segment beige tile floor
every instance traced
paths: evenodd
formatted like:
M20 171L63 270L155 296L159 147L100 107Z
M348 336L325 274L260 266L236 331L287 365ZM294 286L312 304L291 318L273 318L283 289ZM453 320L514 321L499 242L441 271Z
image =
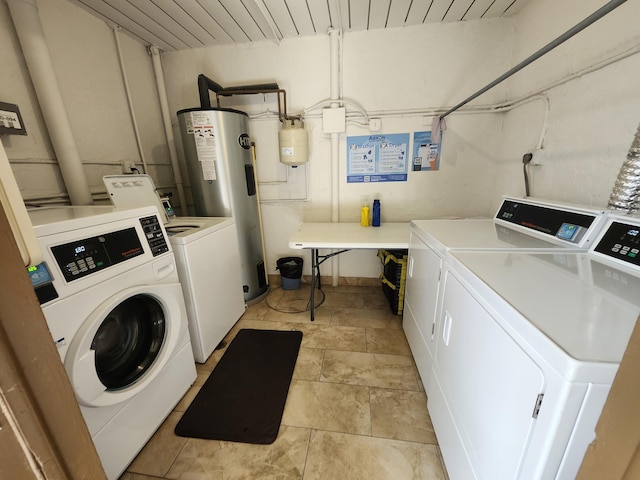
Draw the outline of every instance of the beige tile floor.
M196 382L119 480L179 479L184 480L294 479L301 480L447 480L426 405L426 397L403 332L401 316L392 314L380 287L362 286L323 287L327 299L316 311L315 323L310 322L308 313L284 313L269 306L288 311L305 309L309 298L309 287L305 284L298 290L273 289L267 299L250 307L226 337L231 341L240 328L253 328L303 331L303 338L278 437L272 445L254 445L220 441L181 438L173 434L174 427L223 354L224 349L215 352L205 364L197 366L198 376Z

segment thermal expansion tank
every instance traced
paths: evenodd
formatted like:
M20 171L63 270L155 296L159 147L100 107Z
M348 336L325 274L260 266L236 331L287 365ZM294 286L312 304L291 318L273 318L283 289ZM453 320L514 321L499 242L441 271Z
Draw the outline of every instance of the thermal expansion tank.
M250 138L248 134L248 115L242 111L220 108L204 109L199 107L177 111L177 115L185 155L185 159L190 179L196 215L215 217L234 217L242 269L241 275L245 302L254 299L267 291L267 285L262 247L262 234L260 223L256 179L252 159ZM215 259L202 259L202 261L215 261ZM224 255L225 251L220 251L218 255Z

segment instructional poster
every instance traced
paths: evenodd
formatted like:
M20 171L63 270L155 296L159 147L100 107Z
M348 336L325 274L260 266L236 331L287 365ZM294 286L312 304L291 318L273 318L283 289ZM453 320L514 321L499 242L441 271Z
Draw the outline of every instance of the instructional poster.
M404 134L373 135L347 137L347 183L387 182L400 181L407 181L408 163L408 153L410 138L410 133Z
M431 140L431 131L427 131L423 132L414 132L413 147L412 171L433 171L439 169L440 144L432 143Z

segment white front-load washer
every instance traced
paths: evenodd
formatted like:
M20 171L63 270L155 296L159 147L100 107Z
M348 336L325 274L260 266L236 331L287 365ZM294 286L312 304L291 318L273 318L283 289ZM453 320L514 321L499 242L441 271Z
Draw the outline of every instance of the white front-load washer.
M196 370L188 331L186 310L174 256L156 207L121 209L110 207L58 207L31 210L30 217L44 256L44 263L28 268L46 320L108 478L115 479L123 472L195 380Z
M189 321L189 328L195 361L204 363L245 311L244 293L241 276L241 260L235 232L235 223L232 217L174 217L169 220L166 228L176 259L179 276L183 289Z

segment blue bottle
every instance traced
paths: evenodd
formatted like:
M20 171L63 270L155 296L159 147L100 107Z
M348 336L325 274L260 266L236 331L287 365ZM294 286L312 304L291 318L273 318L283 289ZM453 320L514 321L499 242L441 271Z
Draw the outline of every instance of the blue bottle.
M381 215L380 208L380 201L376 198L373 203L372 222L372 226L375 227L379 227L380 225L380 213Z

